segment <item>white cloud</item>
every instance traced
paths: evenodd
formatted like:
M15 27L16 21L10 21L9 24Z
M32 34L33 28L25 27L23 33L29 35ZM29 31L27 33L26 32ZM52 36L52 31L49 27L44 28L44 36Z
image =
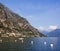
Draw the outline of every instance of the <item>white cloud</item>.
M40 26L38 29L38 30L43 31L50 31L54 30L58 28L59 27L55 25L51 25L47 28L43 26Z
M37 29L43 31L45 30L45 27L41 26Z
M58 28L58 26L54 25L52 25L48 27L48 30L54 30Z

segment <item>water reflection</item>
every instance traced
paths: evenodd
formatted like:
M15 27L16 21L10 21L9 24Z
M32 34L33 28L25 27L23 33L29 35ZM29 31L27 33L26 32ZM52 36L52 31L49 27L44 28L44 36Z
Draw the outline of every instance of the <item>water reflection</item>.
M56 37L50 37L50 38L14 38L14 40L11 39L11 40L9 40L6 38L6 41L5 41L5 38L4 39L2 38L2 39L0 39L0 42L2 42L0 43L0 51L57 51L60 50L60 41L59 38ZM55 40L55 39L57 39ZM54 42L55 41L55 42ZM32 44L32 45L31 45Z
M17 40L14 41L17 42Z
M22 44L24 42L22 39Z
M2 43L2 39L0 39L0 43Z

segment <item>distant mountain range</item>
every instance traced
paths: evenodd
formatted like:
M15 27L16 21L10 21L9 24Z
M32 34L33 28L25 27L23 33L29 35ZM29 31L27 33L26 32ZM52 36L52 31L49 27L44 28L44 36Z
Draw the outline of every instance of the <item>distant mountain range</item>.
M60 37L60 29L57 29L52 31L48 33L47 32L48 37Z
M47 35L48 31L40 31L41 33Z
M49 32L47 31L39 31L42 33L46 35L48 36L46 37L60 37L60 29L56 29L54 30Z
M3 34L9 34L13 33L14 35L19 34L21 34L17 36L24 37L22 36L27 37L39 37L46 36L44 34L40 33L37 29L30 25L30 23L24 18L13 12L8 8L6 7L1 3L0 4L0 35Z

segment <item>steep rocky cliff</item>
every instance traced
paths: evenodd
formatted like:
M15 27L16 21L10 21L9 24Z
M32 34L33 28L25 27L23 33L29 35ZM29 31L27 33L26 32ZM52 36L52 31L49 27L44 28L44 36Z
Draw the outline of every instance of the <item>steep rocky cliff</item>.
M21 37L25 36L26 37L33 37L31 36L35 37L39 37L40 36L41 37L45 35L42 34L36 29L32 26L30 24L26 19L13 12L8 8L4 6L4 5L0 3L0 34L3 34L12 33L12 32L16 34L14 35L19 34L21 34Z

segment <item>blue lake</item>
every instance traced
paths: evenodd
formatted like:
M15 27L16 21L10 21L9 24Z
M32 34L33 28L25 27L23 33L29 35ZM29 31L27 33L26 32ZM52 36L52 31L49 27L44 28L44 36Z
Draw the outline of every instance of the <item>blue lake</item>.
M0 43L0 51L60 51L60 37L47 37L39 38L36 37L32 38L23 38L23 40L19 40L18 43L16 39L16 42L12 43L13 42L8 42Z

